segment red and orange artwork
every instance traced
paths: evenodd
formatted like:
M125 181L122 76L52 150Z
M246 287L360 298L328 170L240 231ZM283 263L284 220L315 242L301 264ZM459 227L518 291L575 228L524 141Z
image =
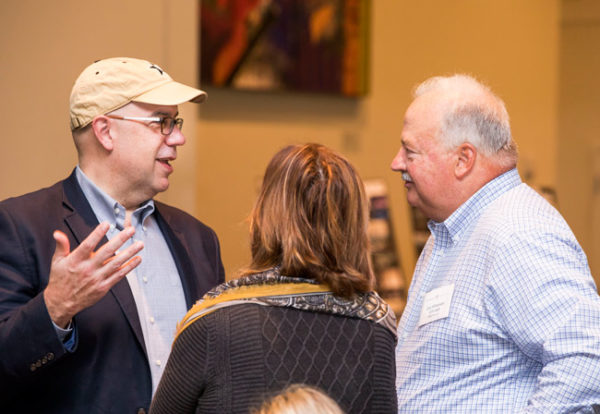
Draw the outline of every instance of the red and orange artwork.
M201 84L255 90L284 90L313 92L336 93L348 96L363 96L367 93L369 0L201 0L200 61Z

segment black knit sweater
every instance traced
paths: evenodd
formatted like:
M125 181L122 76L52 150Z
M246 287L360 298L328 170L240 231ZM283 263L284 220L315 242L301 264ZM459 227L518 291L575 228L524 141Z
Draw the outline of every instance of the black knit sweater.
M218 310L197 320L182 332L175 344L151 407L150 414L175 413L248 413L251 408L258 407L265 398L293 383L302 383L317 386L330 395L348 413L396 413L395 368L395 339L390 331L368 320L280 307L263 306L255 304L243 304Z

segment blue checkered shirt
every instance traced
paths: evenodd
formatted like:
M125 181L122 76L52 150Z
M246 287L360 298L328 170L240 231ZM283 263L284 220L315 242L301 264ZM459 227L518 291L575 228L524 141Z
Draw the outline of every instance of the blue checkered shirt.
M409 293L407 307L398 325L399 339L396 353L399 412L409 413L424 412L534 412L538 413L592 412L591 404L600 403L600 302L585 255L565 221L555 209L520 179L517 171L513 169L489 182L442 223L429 222L431 235L418 261ZM418 324L425 295L433 289L454 284L448 316L425 324Z

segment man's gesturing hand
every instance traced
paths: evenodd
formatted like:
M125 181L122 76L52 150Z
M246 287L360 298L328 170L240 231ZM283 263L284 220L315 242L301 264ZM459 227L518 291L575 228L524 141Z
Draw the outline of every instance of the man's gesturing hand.
M43 293L45 302L50 316L56 325L63 327L67 326L72 317L82 310L96 303L119 281L141 263L141 257L135 256L143 247L143 243L139 241L134 243L122 251L115 253L127 240L132 237L135 231L133 227L127 227L96 251L93 251L109 229L109 224L105 222L98 225L90 235L71 253L68 237L60 231L55 231L53 236L56 241L56 249L52 260L48 285Z

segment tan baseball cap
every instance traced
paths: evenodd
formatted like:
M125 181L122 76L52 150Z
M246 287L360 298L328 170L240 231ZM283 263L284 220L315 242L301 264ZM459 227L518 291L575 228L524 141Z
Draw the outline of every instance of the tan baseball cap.
M178 105L188 101L196 103L203 102L206 98L206 92L174 81L162 68L148 61L125 57L117 57L97 61L85 68L76 81L70 94L70 118L71 130L84 127L90 123L95 116L105 114L117 109L131 102L137 102L160 105Z

